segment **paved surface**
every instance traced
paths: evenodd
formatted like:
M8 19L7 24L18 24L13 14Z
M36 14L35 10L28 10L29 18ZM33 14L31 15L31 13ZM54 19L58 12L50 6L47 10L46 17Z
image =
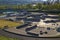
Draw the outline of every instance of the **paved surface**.
M19 34L28 35L25 30L26 30L26 28L32 27L30 26L26 26L26 27L18 29L14 28L16 27L6 29L4 30L11 32Z
M60 40L60 38L38 38L26 37L13 34L9 33L8 33L0 29L0 35L3 35L8 37L17 38L20 40Z
M10 33L8 33L2 30L0 30L0 35L3 35L9 37L15 38L19 38L19 40L21 39L22 40L59 40L60 38L36 38L23 36L19 35L21 36ZM14 28L9 28L8 31L13 32L19 33L26 34L25 29L26 28L18 29L18 30ZM55 33L52 32L54 35ZM33 31L35 31L34 29ZM51 31L49 32L51 33ZM49 18L49 20L50 20L50 19ZM39 30L38 29L38 31L39 31Z
M60 35L60 32L57 32L56 29L52 30L54 29L48 30L46 28L40 27L36 27L38 28L28 31L32 33L39 34L39 37L51 37L55 36ZM23 28L17 29L15 27L6 29L5 30L10 32L19 34L31 36L32 35L27 34L25 30L27 29L25 28L30 28L28 26ZM47 34L40 35L40 31L47 32L49 33Z
M34 33L39 34L39 37L51 37L55 36L60 35L60 32L58 35L58 33L55 29L53 30L54 29L48 30L47 30L45 26L45 28L41 27L43 28L39 27L37 28L30 31L30 32ZM40 30L41 31L44 33L41 35L40 32L41 34ZM46 34L43 32L47 32L47 34Z

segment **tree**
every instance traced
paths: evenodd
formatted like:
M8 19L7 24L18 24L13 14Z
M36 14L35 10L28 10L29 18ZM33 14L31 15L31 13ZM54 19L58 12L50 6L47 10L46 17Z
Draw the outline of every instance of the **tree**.
M42 9L42 4L38 3L36 5L37 9Z
M32 9L32 5L30 4L28 4L24 7L26 7L26 9Z

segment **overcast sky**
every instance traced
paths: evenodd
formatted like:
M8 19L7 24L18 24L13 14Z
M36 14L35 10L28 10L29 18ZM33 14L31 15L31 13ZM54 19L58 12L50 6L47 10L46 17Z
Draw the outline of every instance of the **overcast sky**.
M42 1L46 1L48 0L44 0Z

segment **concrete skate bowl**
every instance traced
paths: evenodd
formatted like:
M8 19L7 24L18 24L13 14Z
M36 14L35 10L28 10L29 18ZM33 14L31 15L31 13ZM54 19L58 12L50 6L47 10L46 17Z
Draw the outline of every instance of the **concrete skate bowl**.
M6 30L6 29L3 29L3 31L4 31L8 33L11 35L11 34L14 34L14 37L15 35L18 35L18 36L28 37L28 38L55 38L55 37L41 37L41 36L39 36L39 34L36 33L33 33L33 32L29 32L32 31L33 29L36 29L37 27L36 25L32 26L32 27L27 27L29 24L26 24L16 27L16 29L13 29L13 30L16 30L16 31L11 31L8 29ZM23 34L22 32L20 32L21 30L24 30ZM22 29L25 28L25 29ZM20 31L17 30L20 30ZM12 30L12 29L11 29ZM17 31L17 32L16 32ZM59 37L58 38L59 38Z
M28 31L35 29L37 26L35 24L35 26L28 28L25 30L27 34L30 34L28 35L20 34L12 32L10 32L4 29L2 30L8 33L17 35L27 37L39 38L41 37L38 37L38 34L32 33ZM27 24L23 25L24 27L19 27L19 26L15 28L19 29L24 28L26 25L29 25ZM33 36L30 36L31 35Z

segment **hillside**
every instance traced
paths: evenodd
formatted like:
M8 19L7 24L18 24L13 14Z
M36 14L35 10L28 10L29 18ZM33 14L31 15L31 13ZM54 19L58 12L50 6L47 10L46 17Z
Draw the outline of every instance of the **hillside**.
M39 2L43 2L40 0L0 0L0 5L3 5L1 4L6 5L10 5L8 4L12 5L16 5L19 4L17 5L23 4L34 3Z

